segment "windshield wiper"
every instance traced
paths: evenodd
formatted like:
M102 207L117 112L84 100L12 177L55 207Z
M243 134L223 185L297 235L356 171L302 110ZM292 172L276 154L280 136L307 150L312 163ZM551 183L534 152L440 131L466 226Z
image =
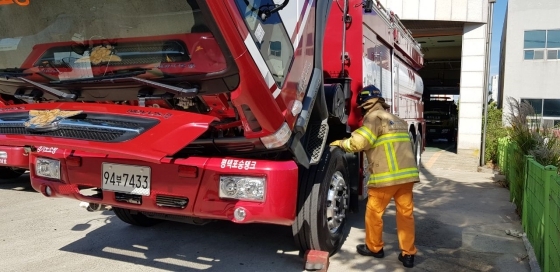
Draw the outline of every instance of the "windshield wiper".
M162 83L144 79L133 77L132 77L128 79L131 79L140 82L148 86L156 88L160 88L171 92L178 95L182 95L188 97L192 97L198 95L199 90L197 87L187 88L183 88L170 85Z
M166 90L175 94L189 97L198 95L199 89L195 87L191 88L183 88L170 85L150 80L135 77L145 73L152 69L140 68L133 68L131 69L126 69L122 71L117 71L117 73L108 75L91 78L81 78L77 79L52 81L49 83L54 84L67 84L79 82L96 82L109 81L114 79L123 80L132 80L143 84L144 85L152 87ZM164 74L165 77L169 75Z
M54 96L61 99L74 100L77 98L77 94L69 94L61 91L39 83L25 78L26 77L35 73L23 73L27 69L19 68L7 68L5 69L0 69L0 77L4 77L8 79L12 78L17 79L32 85L37 88ZM16 98L21 99L27 98L16 93Z
M112 79L125 78L134 77L145 73L152 69L144 68L135 68L131 69L126 69L122 71L118 70L113 72L117 73L112 74L94 77L88 78L82 78L66 80L62 80L50 81L51 84L68 84L80 82L98 82Z
M27 70L26 69L18 68L7 68L5 69L0 69L0 77L4 77L7 79L12 78L23 77L28 76L34 74L32 73L24 73L23 71Z
M78 97L77 96L76 94L69 94L50 87L31 80L21 77L16 77L16 78L32 85L52 95L62 99L70 100L74 100Z

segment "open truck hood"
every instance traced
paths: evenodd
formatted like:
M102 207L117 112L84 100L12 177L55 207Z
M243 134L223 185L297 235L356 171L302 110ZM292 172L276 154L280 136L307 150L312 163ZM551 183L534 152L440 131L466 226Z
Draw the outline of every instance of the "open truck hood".
M169 110L158 108L140 107L98 103L66 103L45 103L16 105L0 108L0 145L15 146L45 146L99 153L140 160L156 163L160 162L162 158L173 155L206 132L210 123L219 119L211 116L181 111Z

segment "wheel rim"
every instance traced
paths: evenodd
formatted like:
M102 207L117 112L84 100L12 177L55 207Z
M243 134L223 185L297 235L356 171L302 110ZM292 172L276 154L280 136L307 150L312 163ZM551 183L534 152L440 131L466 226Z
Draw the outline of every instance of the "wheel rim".
M327 223L330 233L336 233L344 221L345 220L346 210L348 207L348 189L345 181L343 176L341 172L337 171L333 175L330 182L327 196L326 207L326 211Z

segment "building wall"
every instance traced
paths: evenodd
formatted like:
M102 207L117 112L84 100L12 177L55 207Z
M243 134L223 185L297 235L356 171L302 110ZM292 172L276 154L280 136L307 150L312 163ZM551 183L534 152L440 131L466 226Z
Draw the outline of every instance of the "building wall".
M487 56L486 48L487 38L488 0L380 0L381 4L395 13L403 20L420 20L453 21L465 22L463 29L463 41L461 51L462 56L459 107L458 150L480 150L482 140L482 112L484 85L486 73L485 65Z
M549 60L545 59L531 60L526 60L524 53L524 38L526 30L560 30L560 0L534 0L530 1L522 0L509 0L506 15L506 22L504 32L507 36L501 56L503 63L501 68L502 94L500 94L505 115L510 112L508 97L518 99L523 98L546 99L560 99L560 60ZM545 50L544 56L548 55ZM560 116L555 117L560 119Z
M473 150L480 149L481 145L482 133L483 92L485 91L484 84L485 73L487 25L476 23L467 23L464 28L461 73L459 108L458 149L466 149Z
M491 86L490 85L491 94L491 98L494 102L498 101L499 94L498 96L499 88L499 77L498 75L495 75L491 76L491 82L490 80Z

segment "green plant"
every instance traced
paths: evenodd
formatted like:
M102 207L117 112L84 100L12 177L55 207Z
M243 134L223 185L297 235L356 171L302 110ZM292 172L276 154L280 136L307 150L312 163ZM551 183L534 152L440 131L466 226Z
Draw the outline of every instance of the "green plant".
M558 167L560 166L560 143L559 139L555 136L553 132L546 129L547 131L541 134L536 134L536 145L528 154L533 156L537 162L544 166L551 165Z
M507 130L503 127L502 118L502 110L497 108L496 102L491 102L488 106L488 112L486 137L485 146L485 157L486 161L495 164L498 160L498 140L507 136Z
M539 133L540 128L539 121L532 106L525 102L520 102L513 98L508 96L508 102L510 106L510 112L506 119L511 127L509 134L511 139L520 149L523 154L527 154L536 146L537 142L535 138L535 133Z
M541 121L542 117L537 115L531 105L525 102L518 102L515 98L508 97L508 101L510 105L511 111L508 117L508 121L511 126L509 134L512 142L515 143L520 150L519 163L523 160L522 155L533 155L536 161L543 165L549 165L560 166L560 140L557 136L552 128L545 126L541 126Z

